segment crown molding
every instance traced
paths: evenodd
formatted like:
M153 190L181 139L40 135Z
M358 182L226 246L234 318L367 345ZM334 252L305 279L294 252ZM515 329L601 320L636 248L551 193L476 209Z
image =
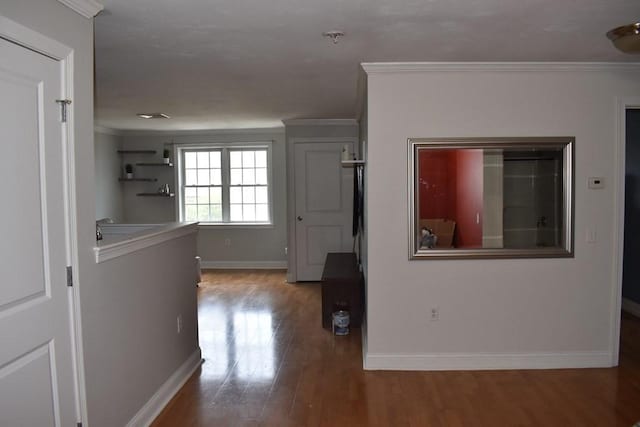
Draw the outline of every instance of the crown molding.
M91 19L104 9L103 5L93 0L58 0L58 1L86 18Z
M174 137L187 136L223 136L227 135L231 136L238 135L280 135L284 136L284 127L276 127L272 128L233 129L192 130L137 130L133 129L127 130L126 129L116 130L117 134L123 136L170 136Z
M116 136L122 136L124 133L120 130L106 127L98 125L94 125L94 132L97 133Z
M288 127L291 126L357 126L358 124L357 119L289 119L281 121Z
M360 65L366 74L425 72L475 71L507 71L520 72L543 71L600 71L613 70L640 71L640 63L636 62L629 63L611 62L391 62L387 63L361 63Z

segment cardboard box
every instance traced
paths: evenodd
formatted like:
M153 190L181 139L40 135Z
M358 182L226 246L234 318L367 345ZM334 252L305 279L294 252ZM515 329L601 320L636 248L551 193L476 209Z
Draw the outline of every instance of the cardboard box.
M444 219L420 219L418 233L420 233L423 227L425 227L432 230L437 237L436 248L449 248L453 247L453 239L455 230L456 222L452 220Z

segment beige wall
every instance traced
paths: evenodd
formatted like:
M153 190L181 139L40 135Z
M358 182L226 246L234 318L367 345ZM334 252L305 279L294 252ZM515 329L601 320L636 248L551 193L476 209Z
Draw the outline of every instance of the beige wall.
M174 144L215 143L272 142L272 171L273 211L274 223L270 226L232 226L201 226L198 238L198 254L202 259L203 267L245 267L286 268L286 163L284 134L282 129L259 129L257 130L195 132L174 133L164 132L125 134L122 139L123 149L133 150L140 149L153 149L159 151L155 156L155 161L160 161L163 149ZM179 198L167 199L163 198L137 197L136 193L146 188L153 190L164 182L169 183L172 189L176 189L178 168L148 168L135 170L140 174L154 175L160 179L157 183L123 183L124 223L158 223L176 220L176 204ZM224 245L228 238L230 245Z
M294 158L294 145L296 139L315 138L358 138L359 132L358 124L354 121L350 120L313 119L309 120L295 120L285 121L285 130L287 145L287 170L286 174L287 210L288 217L287 232L288 254L287 258L288 262L288 268L287 281L294 282L297 276L296 269L296 239L295 230L296 228L295 219L297 215L295 211L295 187L293 162Z
M198 336L195 256L196 234L191 234L121 256L96 265L98 286L91 290L91 298L83 302L83 308L90 313L84 320L85 329L96 335L91 338L92 345L86 349L87 367L87 395L90 403L89 426L125 426L154 395L167 380L195 353L199 353ZM177 316L182 316L182 332L177 334Z
M122 187L118 180L120 176L121 163L121 159L117 152L120 148L120 137L116 135L105 133L95 132L95 179L96 219L111 218L118 222L122 222L123 218Z
M431 71L383 72L369 66L368 85L367 225L368 246L367 299L368 350L364 362L368 368L424 369L514 367L608 366L615 357L616 282L614 265L616 180L616 104L618 97L640 95L640 73L635 69L559 66L521 66L519 71L515 63L496 71L489 66L447 65L431 66ZM408 261L407 137L440 137L543 136L575 136L575 259L463 260ZM608 186L603 190L588 190L588 176L603 176ZM586 229L597 229L598 242L585 242ZM429 321L432 307L439 308L439 321Z

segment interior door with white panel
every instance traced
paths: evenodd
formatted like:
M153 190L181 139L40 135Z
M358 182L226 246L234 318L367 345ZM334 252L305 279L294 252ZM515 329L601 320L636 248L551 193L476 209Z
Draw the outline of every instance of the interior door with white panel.
M296 277L297 281L319 281L321 277L327 252L351 252L353 248L352 225L353 185L353 168L344 168L341 164L341 153L344 145L349 145L350 152L354 152L354 144L339 141L329 142L299 142L294 144L295 192Z
M0 91L3 100L0 104L0 125L3 157L0 180L3 184L3 205L0 211L0 346L0 426L70 426L76 423L69 289L66 284L67 240L65 208L65 156L60 119L60 107L55 103L62 95L62 71L60 62L0 38Z

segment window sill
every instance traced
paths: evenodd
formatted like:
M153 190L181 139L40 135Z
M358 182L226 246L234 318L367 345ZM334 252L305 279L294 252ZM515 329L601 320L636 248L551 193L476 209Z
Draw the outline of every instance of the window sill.
M214 229L218 228L237 229L272 229L276 226L272 223L207 223L199 222L199 229Z

